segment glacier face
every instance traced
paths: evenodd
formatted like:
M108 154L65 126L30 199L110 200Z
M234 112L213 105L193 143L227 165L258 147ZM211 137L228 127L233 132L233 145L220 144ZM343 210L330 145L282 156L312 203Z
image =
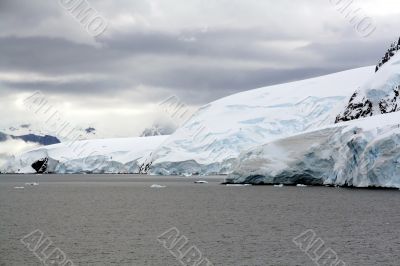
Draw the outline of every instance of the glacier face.
M139 173L139 170L143 163L144 158L150 155L166 138L166 136L156 136L154 137L111 139L88 140L71 143L66 142L54 145L46 146L31 150L10 159L2 168L2 172L13 173L36 173L36 171L32 166L35 162L46 159L48 159L47 172L58 173L64 174L65 173Z
M231 172L235 158L243 151L257 145L333 123L337 114L349 95L369 76L374 75L374 67L364 67L311 79L252 90L240 93L218 100L203 107L188 121L166 140L154 153L148 160L153 163L149 173L154 174L170 175L175 174L181 175L200 174L226 174Z
M242 153L237 160L234 172L226 180L235 183L272 184L305 184L346 185L360 187L400 187L400 112L382 115L356 120L327 127L270 142Z

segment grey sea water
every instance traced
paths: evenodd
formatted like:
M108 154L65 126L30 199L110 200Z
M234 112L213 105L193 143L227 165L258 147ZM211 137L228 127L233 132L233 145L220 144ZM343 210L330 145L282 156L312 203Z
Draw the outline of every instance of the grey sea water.
M390 190L364 190L318 187L229 187L221 185L222 177L206 178L209 184L194 184L195 178L183 178L136 176L94 175L62 175L22 176L0 175L0 265L42 265L41 261L19 240L38 228L77 265L182 265L157 239L160 234L173 227L179 230L180 234L186 236L189 244L194 246L215 265L317 265L293 243L292 239L308 229L312 229L347 265L400 265L400 191ZM39 186L26 186L25 182L38 182ZM165 188L149 188L154 184L166 186ZM22 189L13 188L20 186L26 187Z

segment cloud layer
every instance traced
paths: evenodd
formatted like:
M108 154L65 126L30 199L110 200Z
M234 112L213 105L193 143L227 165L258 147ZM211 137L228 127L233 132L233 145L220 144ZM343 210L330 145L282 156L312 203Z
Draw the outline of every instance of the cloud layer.
M0 123L0 127L30 122L32 114L27 113L18 103L24 95L40 90L49 97L70 120L79 124L96 126L104 137L137 135L161 116L157 103L174 94L188 105L194 107L233 93L258 87L310 77L362 66L375 64L391 41L397 38L396 26L399 22L400 3L390 0L384 1L370 0L354 3L373 20L377 30L367 38L363 38L342 14L335 9L330 0L322 1L303 0L295 1L217 0L213 1L187 0L174 0L168 1L144 0L88 1L108 21L109 26L104 34L94 39L84 29L56 0L2 0L0 6L0 110L4 112L6 107L10 116Z

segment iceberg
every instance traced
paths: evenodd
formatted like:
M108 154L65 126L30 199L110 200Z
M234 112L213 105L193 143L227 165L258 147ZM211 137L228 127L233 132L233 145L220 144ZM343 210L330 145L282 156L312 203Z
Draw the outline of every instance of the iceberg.
M25 183L26 186L37 186L40 184L37 182L34 182L30 183Z
M194 182L196 184L208 184L208 182L203 180L199 180Z
M166 186L158 185L159 184L154 184L150 186L152 187L150 188L166 188Z

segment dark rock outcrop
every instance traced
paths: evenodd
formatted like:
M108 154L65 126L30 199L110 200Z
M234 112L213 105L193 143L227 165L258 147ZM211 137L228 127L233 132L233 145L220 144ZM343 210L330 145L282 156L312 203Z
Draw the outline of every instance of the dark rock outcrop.
M348 104L343 112L336 117L335 123L343 122L380 114L385 114L400 111L400 99L399 95L400 91L400 85L394 89L387 95L381 99L377 102L370 99L366 96L361 96L359 92L355 92L350 99Z
M355 92L351 97L347 106L342 114L339 114L336 118L335 123L343 122L361 118L364 117L371 116L374 114L373 113L372 109L373 105L371 101L365 97L362 97L360 100L358 96L359 92Z
M47 171L48 163L48 158L43 158L34 162L31 166L37 173L42 174L40 173L45 173Z
M397 43L396 42L392 43L390 47L381 60L376 66L375 72L376 72L386 63L400 50L400 37Z

